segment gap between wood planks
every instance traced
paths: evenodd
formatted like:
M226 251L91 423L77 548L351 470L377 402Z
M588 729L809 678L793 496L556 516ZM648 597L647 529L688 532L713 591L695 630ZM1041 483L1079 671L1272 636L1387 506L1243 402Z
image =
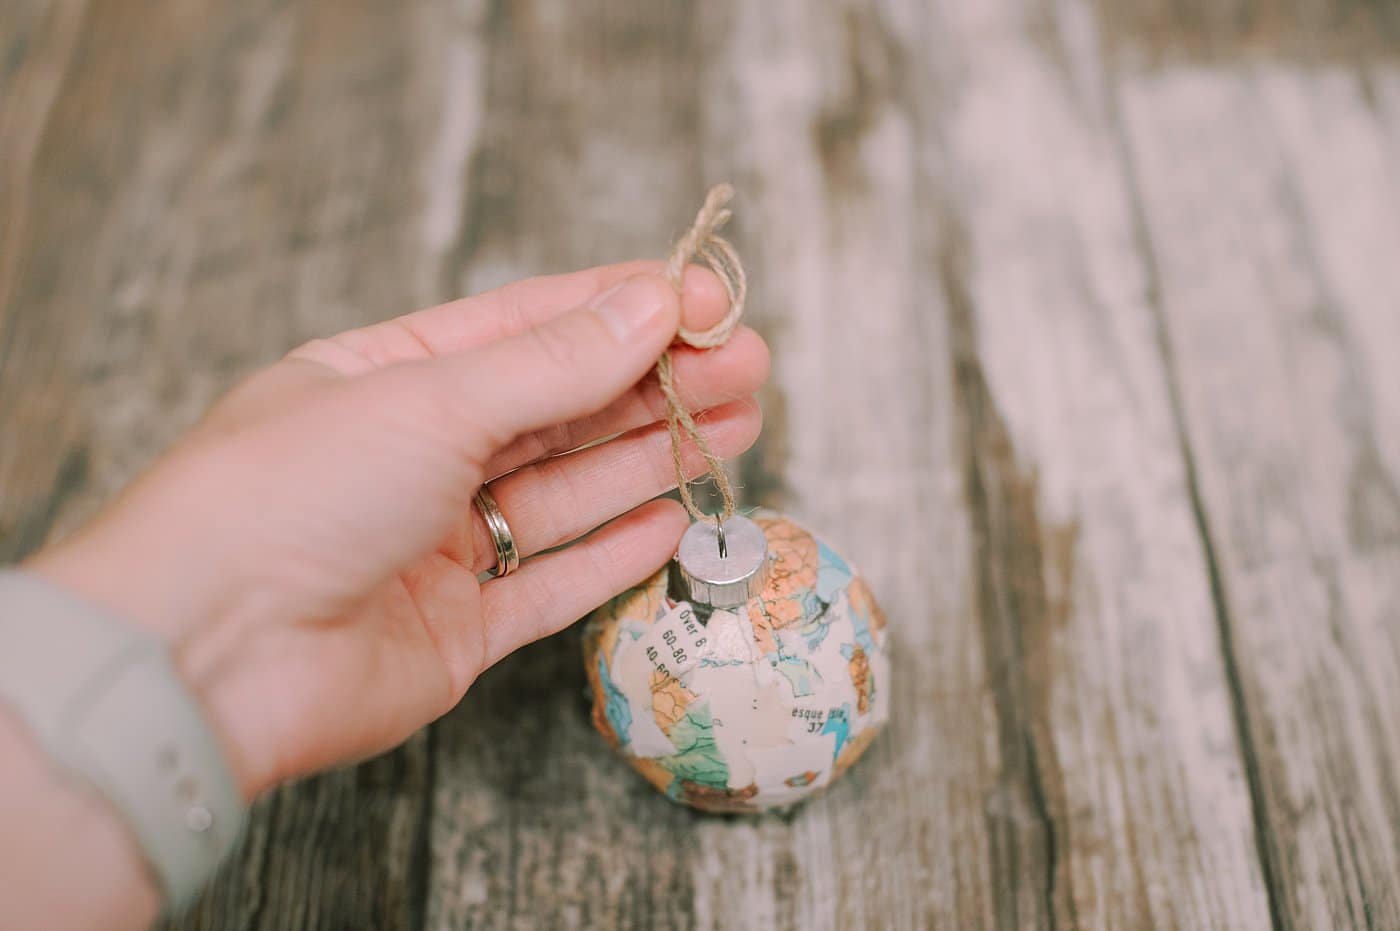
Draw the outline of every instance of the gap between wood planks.
M1235 644L1231 614L1214 536L1201 492L1198 465L1188 432L1177 364L1166 321L1162 297L1160 271L1147 224L1136 165L1124 129L1112 78L1117 61L1114 34L1106 29L1101 32L1105 61L1104 100L1115 147L1128 190L1134 239L1147 281L1147 303L1152 313L1156 340L1162 358L1166 393L1184 470L1191 513L1202 549L1230 697L1231 711L1249 790L1256 853L1263 871L1271 926L1278 931L1292 928L1281 906L1281 878L1275 841L1264 798L1264 784L1256 739L1251 726Z
M938 273L946 296L965 495L973 529L976 602L988 683L995 693L1001 778L1012 805L1026 810L1037 828L1027 843L1001 819L987 828L993 845L1004 848L997 858L1013 874L1040 865L1041 899L1026 916L1014 887L993 890L1000 927L1026 927L1028 922L1055 931L1062 910L1071 929L1077 926L1074 898L1061 884L1056 820L1048 801L1052 783L1062 779L1046 719L1036 711L1049 706L1048 629L1056 623L1046 591L1045 574L1055 569L1072 578L1075 526L1065 533L1044 532L1039 518L1035 477L1021 474L1009 434L986 380L977 348L976 313L966 284L967 236L953 210L940 210L942 234ZM1057 542L1056 566L1051 566L1042 547L1046 538Z
M1282 878L1276 851L1276 843L1267 813L1259 753L1250 722L1239 662L1235 650L1232 618L1213 533L1202 496L1195 453L1190 442L1173 348L1167 331L1158 270L1145 220L1132 159L1125 141L1115 108L1113 116L1116 139L1130 186L1135 234L1149 282L1148 301L1154 313L1159 348L1163 358L1167 393L1185 472L1188 496L1203 554L1217 625L1226 678L1230 691L1231 709L1249 789L1257 855L1264 874L1270 922L1275 931L1290 928L1280 904Z

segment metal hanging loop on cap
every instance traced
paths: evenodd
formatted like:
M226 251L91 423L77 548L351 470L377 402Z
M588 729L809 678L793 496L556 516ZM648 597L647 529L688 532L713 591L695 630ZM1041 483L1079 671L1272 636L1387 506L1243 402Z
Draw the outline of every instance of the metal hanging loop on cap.
M735 514L720 524L707 521L693 523L682 536L677 555L677 561L683 586L690 601L721 609L737 607L760 594L767 580L768 552L766 537L761 527L749 518Z

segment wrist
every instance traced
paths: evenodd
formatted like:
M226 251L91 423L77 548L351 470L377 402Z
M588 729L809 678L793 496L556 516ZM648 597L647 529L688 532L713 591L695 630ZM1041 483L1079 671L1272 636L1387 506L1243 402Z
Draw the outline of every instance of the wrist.
M24 562L24 568L115 612L118 616L174 644L221 613L214 569L226 561L211 547L212 539L192 539L188 530L190 513L180 520L176 515L183 503L151 486L159 486L147 475L90 522L64 541L44 548Z
M6 894L0 897L0 927L134 928L147 926L160 907L160 894L135 840L110 804L51 764L27 728L5 703L0 704L0 823L5 826L5 843L0 845L0 876L4 876Z
M224 751L227 760L245 802L249 803L287 777L261 723L254 712L271 697L267 692L246 697L239 689L247 665L235 652L237 646L208 632L195 632L176 646L174 654L177 670L205 712L205 717Z
M213 662L207 644L218 635L215 607L193 596L193 590L186 586L183 593L170 591L183 587L163 581L169 578L184 578L174 567L179 564L148 558L132 561L130 554L149 555L151 549L101 528L39 553L26 562L23 568L134 625L150 631L169 643L177 674L201 708L205 721L222 749L245 803L250 801L276 779L270 767L261 762L264 756L256 745L256 734L241 722L242 709L224 695L219 684L232 661ZM161 579L144 567L164 566Z

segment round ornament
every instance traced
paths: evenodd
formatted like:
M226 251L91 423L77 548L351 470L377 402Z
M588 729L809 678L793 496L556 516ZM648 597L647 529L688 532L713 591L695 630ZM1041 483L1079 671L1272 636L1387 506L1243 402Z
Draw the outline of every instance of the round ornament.
M751 519L731 516L720 531L712 524L693 524L672 564L591 614L585 629L585 662L594 702L592 721L610 744L668 798L711 812L746 812L788 806L824 789L861 755L888 719L890 696L888 642L885 619L865 581L831 547L786 517L761 511Z

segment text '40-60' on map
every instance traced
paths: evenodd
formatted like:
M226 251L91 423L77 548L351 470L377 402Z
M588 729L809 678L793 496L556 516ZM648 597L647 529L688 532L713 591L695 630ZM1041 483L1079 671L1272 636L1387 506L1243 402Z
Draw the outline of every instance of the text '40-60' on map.
M593 721L600 732L637 770L670 798L710 812L756 811L790 805L825 788L859 757L889 717L890 667L885 619L865 581L829 546L785 517L760 513L753 518L768 542L764 582L746 602L727 608L692 603L672 592L669 567L595 611L585 632L585 662L594 700Z

